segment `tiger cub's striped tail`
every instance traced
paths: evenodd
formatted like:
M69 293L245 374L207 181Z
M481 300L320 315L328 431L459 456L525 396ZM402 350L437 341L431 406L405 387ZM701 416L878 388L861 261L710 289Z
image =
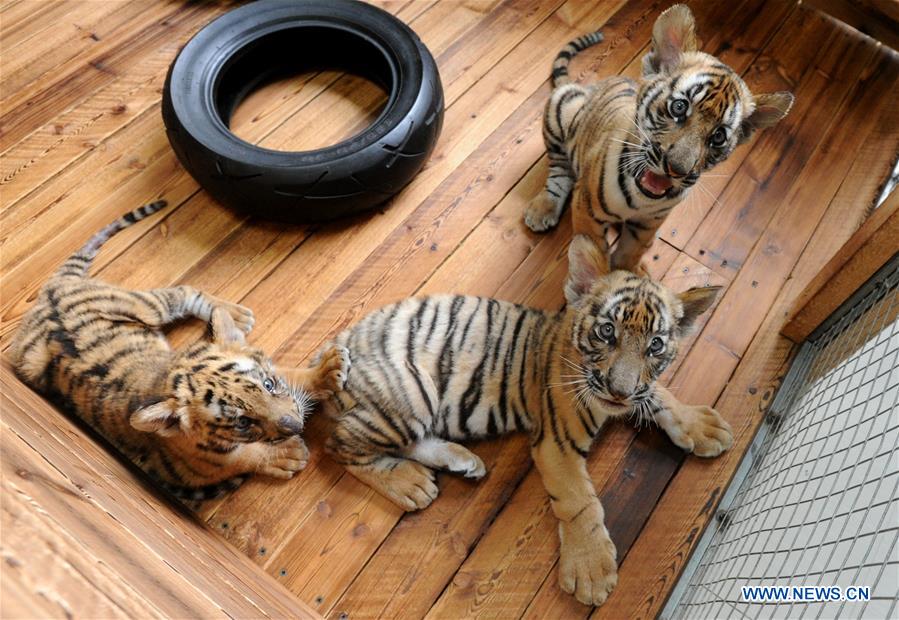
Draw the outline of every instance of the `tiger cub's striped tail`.
M164 199L142 206L124 215L106 226L92 237L86 244L67 259L57 272L56 276L68 276L87 277L90 265L98 253L102 245L117 233L164 208L168 204Z
M552 83L554 88L570 83L568 71L568 64L573 56L587 48L597 44L604 38L600 30L592 33L581 36L568 43L558 54L552 66Z

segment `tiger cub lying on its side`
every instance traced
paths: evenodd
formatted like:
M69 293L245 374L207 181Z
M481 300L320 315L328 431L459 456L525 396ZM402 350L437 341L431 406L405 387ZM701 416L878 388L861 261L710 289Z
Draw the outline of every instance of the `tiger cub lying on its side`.
M192 500L210 499L241 484L244 474L255 472L287 479L307 464L308 451L300 436L312 399L322 399L341 387L349 363L345 348L328 349L314 369L281 371L263 352L244 343L255 319L250 309L212 297L187 286L132 292L90 278L87 272L101 245L114 234L166 206L162 201L141 207L107 226L62 265L43 287L34 306L25 315L12 344L12 361L21 380L67 407L176 496ZM210 336L181 351L172 351L160 328L188 316L209 322Z
M622 271L607 273L605 253L583 234L571 242L565 311L551 313L491 299L448 295L409 299L374 312L335 338L336 345L348 347L354 363L344 388L325 403L334 425L327 444L328 451L352 473L406 510L424 509L438 496L432 468L443 469L476 479L485 474L485 466L477 456L455 441L489 437L518 430L530 434L532 454L561 525L560 587L587 604L602 604L617 581L616 551L604 525L603 511L586 469L585 458L606 418L657 409L654 418L678 446L702 456L715 456L732 446L732 431L718 413L707 407L683 407L654 381L676 356L679 341L715 299L718 288L693 288L678 296L653 281Z
M527 226L538 233L555 226L571 194L573 233L590 235L599 243L605 243L607 228L620 227L620 236L612 256L612 268L635 270L669 212L684 199L703 173L723 161L756 130L774 126L789 112L795 98L788 92L753 95L738 73L711 55L698 51L694 19L688 7L679 3L662 12L653 26L651 51L643 58L642 78L638 82L622 77L610 77L589 85L572 84L566 67L575 54L603 39L599 32L572 41L559 53L552 67L553 90L545 112L543 129L549 160L549 173L544 190L533 199L524 213Z

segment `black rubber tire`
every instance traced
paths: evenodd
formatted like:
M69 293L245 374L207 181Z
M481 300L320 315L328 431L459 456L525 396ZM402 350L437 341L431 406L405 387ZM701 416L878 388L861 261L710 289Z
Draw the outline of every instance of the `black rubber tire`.
M164 88L162 112L169 140L182 165L217 201L258 216L296 222L324 221L376 207L403 188L418 173L433 149L443 123L443 93L437 67L429 51L411 29L388 12L355 0L260 0L234 10L212 21L188 42L171 65ZM287 73L317 68L340 69L374 80L390 95L376 122L355 136L334 146L306 152L282 152L254 146L230 132L227 125L238 102L262 82Z

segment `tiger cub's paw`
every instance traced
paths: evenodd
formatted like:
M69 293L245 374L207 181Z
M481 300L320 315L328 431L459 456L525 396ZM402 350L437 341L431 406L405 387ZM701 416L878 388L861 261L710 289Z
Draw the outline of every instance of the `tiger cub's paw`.
M717 456L733 446L733 436L731 427L716 410L706 406L693 406L694 412L693 422L689 427L687 432L693 443L692 452L698 456L705 457L712 457Z
M454 457L448 468L451 472L463 475L464 477L472 479L478 479L483 478L486 474L486 468L481 458L472 452L460 446L461 450L455 451Z
M555 203L549 194L544 190L532 199L526 208L524 217L526 226L534 232L544 232L556 226L559 222L560 210Z
M317 391L330 395L343 389L351 366L350 355L348 349L342 346L334 346L323 353L317 367L318 372Z
M673 411L674 416L664 416L660 422L674 443L686 451L691 452L701 457L712 457L717 456L728 449L733 445L733 437L731 427L721 416L717 411L707 406L695 406L680 404Z
M559 582L562 590L575 596L578 601L586 605L597 606L603 604L617 584L618 577L617 572L616 549L603 526L599 535L562 522L560 526L560 542Z
M252 310L242 305L220 300L218 300L218 306L225 310L234 322L236 327L241 330L244 334L249 334L255 323L255 318Z
M308 463L309 451L303 440L298 436L294 436L279 444L271 446L272 457L259 472L269 476L282 479L291 479L295 473L304 469Z
M393 469L382 490L391 500L406 511L413 511L426 508L437 497L439 490L434 480L434 473L430 468L409 460L401 460Z

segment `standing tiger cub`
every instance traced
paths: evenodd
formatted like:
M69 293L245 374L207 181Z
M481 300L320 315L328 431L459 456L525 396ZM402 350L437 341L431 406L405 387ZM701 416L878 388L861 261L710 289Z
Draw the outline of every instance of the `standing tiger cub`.
M427 507L438 494L432 469L443 469L477 479L485 474L484 462L456 441L490 437L514 431L528 432L534 458L560 523L560 586L586 604L601 605L617 581L616 551L604 525L604 513L587 472L585 458L605 419L638 411L642 417L651 414L676 445L702 456L716 456L733 444L729 426L712 408L680 406L655 380L677 355L678 342L714 300L718 288L695 288L677 296L654 281L623 271L608 273L605 253L588 236L575 236L569 249L569 274L565 289L567 307L558 314L491 299L448 295L409 299L376 311L336 337L335 342L350 349L354 364L343 389L326 403L334 425L327 444L328 451L354 475L408 511Z
M726 159L737 145L748 140L755 130L773 126L789 112L794 98L788 91L754 96L738 74L714 57L699 51L693 17L686 5L674 5L662 13L654 24L651 51L643 58L642 77L638 82L622 77L610 77L588 86L571 83L566 66L575 54L603 39L599 32L572 41L559 53L552 67L553 90L545 112L543 131L549 159L549 175L544 190L533 199L524 213L527 226L538 233L556 226L570 194L574 234L587 234L604 245L609 227L620 227L620 236L611 258L612 268L635 271L669 212L685 198L702 173Z
M67 407L176 496L192 500L209 499L238 486L246 473L258 472L278 478L289 478L307 464L308 451L300 436L311 400L324 398L341 387L348 363L346 352L338 347L325 352L316 368L280 371L263 352L244 343L254 320L251 310L183 286L145 291L128 291L90 278L87 272L101 245L114 234L166 206L163 201L141 207L107 226L62 265L43 287L34 305L24 317L12 344L12 361L21 380ZM182 351L173 351L159 329L188 316L208 322L210 335Z

